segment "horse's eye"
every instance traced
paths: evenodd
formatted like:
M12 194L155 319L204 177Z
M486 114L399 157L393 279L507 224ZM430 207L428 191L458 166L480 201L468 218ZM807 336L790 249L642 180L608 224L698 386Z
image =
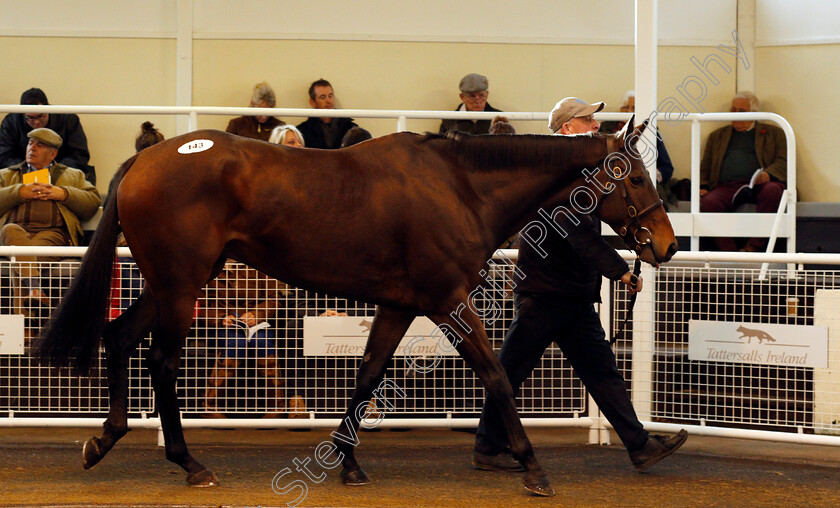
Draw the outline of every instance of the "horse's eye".
M640 176L635 176L630 178L631 184L635 186L639 186L643 184L644 182L644 178Z

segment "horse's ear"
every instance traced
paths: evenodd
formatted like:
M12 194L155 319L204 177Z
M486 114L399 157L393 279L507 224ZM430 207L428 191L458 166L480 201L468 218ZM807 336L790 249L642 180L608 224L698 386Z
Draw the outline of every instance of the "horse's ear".
M645 119L641 125L634 130L634 135L638 137L640 137L648 125L649 121L649 119Z
M632 133L634 128L634 122L635 114L629 120L615 136L619 146L623 146L625 140L628 136L628 133Z

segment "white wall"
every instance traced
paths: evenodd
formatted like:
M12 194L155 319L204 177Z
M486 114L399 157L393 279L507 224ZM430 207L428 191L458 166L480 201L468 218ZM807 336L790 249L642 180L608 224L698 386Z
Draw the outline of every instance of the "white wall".
M212 106L246 106L252 84L267 79L275 87L280 107L307 107L306 86L321 75L337 84L340 106L364 109L452 109L457 103L457 80L466 72L482 72L491 78L491 103L500 108L521 111L546 111L561 97L572 95L608 102L607 111L617 111L619 97L633 85L634 8L631 0L416 1L394 0L321 1L315 4L298 0L181 0L192 6L192 90L192 104ZM22 2L18 0L0 0L0 103L16 104L24 88L42 86L53 104L176 104L178 74L176 48L178 0L91 0ZM840 79L840 1L755 0L756 49L750 57L756 92L768 109L789 118L798 136L800 200L836 201L840 186L840 148L828 139L835 128L836 84ZM719 53L718 44L730 46L737 21L738 0L659 0L658 28L659 42L658 100L677 95L677 87L689 76L700 74L689 59ZM133 137L144 117L86 116L82 119L90 139L92 156L103 190L111 173L130 153ZM688 126L662 127L678 177L688 177ZM740 67L710 88L703 105L707 111L726 111ZM394 123L374 122L365 125L378 135L391 131ZM201 126L224 128L228 118L203 117ZM155 118L168 137L175 133L172 118ZM411 130L436 129L435 121L409 123ZM523 132L545 132L543 124L516 125ZM739 66L733 57L723 58L733 69ZM704 136L714 127L704 125Z
M195 38L301 39L406 41L595 44L634 44L634 3L629 0L456 0L321 0L316 4L298 0L192 0ZM36 2L0 0L0 35L112 37L176 37L176 0L145 0L141 2L122 0L40 0ZM682 0L661 0L658 32L663 45L710 45L728 40L736 9L736 0L708 0L701 2Z
M833 44L840 43L840 2L832 0L757 0L756 7L756 46L814 44Z

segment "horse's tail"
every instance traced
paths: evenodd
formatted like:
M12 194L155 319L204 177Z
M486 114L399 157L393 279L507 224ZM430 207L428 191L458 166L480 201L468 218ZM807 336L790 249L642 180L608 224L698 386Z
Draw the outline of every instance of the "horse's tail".
M105 327L111 288L111 280L116 246L121 228L118 215L116 193L119 184L136 159L136 155L124 162L113 178L107 202L101 219L81 263L80 269L59 305L52 315L48 324L42 329L36 349L36 354L41 360L60 366L71 365L79 374L87 374L98 355L99 342Z

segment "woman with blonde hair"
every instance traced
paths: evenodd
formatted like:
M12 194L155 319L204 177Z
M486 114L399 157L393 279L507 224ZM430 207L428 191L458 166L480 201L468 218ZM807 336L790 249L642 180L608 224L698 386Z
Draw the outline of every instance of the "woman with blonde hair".
M271 132L274 128L286 124L275 117L263 115L249 116L242 116L231 120L226 128L226 132L263 141L268 141ZM274 108L276 105L276 94L267 82L264 81L254 86L253 92L250 102L249 107L263 108Z
M294 125L281 125L273 129L268 141L271 143L290 146L305 147L305 142L302 134Z

